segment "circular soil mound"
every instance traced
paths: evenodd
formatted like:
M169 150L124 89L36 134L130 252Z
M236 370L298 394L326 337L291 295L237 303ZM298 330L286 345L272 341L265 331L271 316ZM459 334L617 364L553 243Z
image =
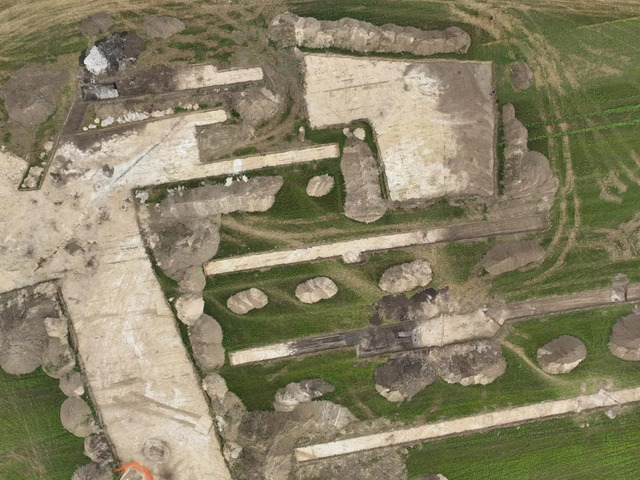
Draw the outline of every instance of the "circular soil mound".
M309 304L315 303L321 300L332 298L339 291L336 285L329 277L316 277L300 284L296 288L295 295L301 302Z
M74 435L83 438L88 436L93 432L94 426L94 421L89 407L85 401L77 397L66 398L61 407L60 414L61 422L64 428Z
M146 15L142 27L143 32L150 37L155 38L161 38L166 39L177 33L182 32L185 28L185 24L180 20L172 17L164 16Z
M326 195L333 189L335 182L333 176L326 174L322 174L324 175L315 176L309 180L306 190L307 195L314 197L321 197Z
M45 121L54 112L58 98L68 80L68 74L64 70L40 65L29 65L17 71L4 86L0 87L0 96L4 99L6 109L10 119L27 128L37 127Z
M627 316L622 318L614 325L610 339L609 346L611 353L617 357L625 360L636 361L640 361L640 311L635 311Z
M559 374L568 373L578 366L587 356L587 351L583 342L579 339L573 336L563 335L547 343L537 351L537 359L538 363L544 372L551 374Z
M114 24L114 21L109 13L103 12L98 12L87 17L80 22L80 28L84 34L91 36L102 34L107 32L110 27Z

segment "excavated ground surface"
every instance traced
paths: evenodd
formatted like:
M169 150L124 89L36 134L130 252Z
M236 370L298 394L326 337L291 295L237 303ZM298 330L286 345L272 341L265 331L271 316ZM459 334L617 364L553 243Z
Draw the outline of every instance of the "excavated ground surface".
M493 96L493 71L491 62L467 62L444 60L418 60L412 61L316 54L306 54L304 58L305 78L305 99L312 128L322 128L364 119L373 127L385 173L389 196L392 201L431 200L447 196L492 196L495 190L495 149L496 105Z
M10 168L0 184L0 195L7 206L0 215L0 224L5 235L0 250L0 264L4 274L0 283L1 292L53 278L61 278L61 289L76 335L79 355L96 406L120 458L146 460L160 478L168 478L186 465L196 478L229 478L215 435L207 403L176 327L175 320L157 281L140 236L131 189L148 183L183 180L201 176L195 137L195 125L223 121L226 117L225 112L213 111L149 123L125 133L93 136L61 145L51 167L51 174L40 191L18 193L15 189L22 170L19 159L3 154L3 164ZM164 440L170 453L169 460L161 464L139 456L145 444L151 438Z

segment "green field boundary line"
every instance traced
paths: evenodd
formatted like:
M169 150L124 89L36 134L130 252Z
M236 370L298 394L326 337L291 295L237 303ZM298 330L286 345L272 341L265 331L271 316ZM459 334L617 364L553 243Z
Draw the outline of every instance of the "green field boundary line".
M580 113L563 117L555 118L551 120L541 120L534 122L526 123L524 127L537 127L543 125L556 125L563 122L573 122L577 120L581 120L587 118L604 117L608 115L614 115L620 113L626 113L640 111L640 102L632 105L626 105L623 107L608 108L604 110L600 110L596 112Z
M627 105L622 107L617 107L588 113L571 115L566 117L561 117L546 121L538 121L525 124L527 128L536 126L553 125L565 122L567 122L590 118L600 117L615 114L634 112L640 110L640 104L635 104L631 105Z
M531 137L527 140L530 142L543 139L553 138L557 138L565 136L575 135L593 132L595 131L606 130L622 127L640 125L640 119L628 120L630 121L617 122L585 128L558 132L550 134ZM505 142L503 141L497 144L500 146L504 146Z

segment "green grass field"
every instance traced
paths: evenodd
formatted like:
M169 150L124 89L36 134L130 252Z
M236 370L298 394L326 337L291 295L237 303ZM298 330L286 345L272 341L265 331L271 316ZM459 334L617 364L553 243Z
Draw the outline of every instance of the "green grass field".
M7 375L0 369L0 479L5 480L69 480L76 468L89 462L83 453L83 440L72 435L63 428L59 418L60 407L66 398L58 386L58 381L47 376L40 370L28 375L18 376Z
M553 480L606 479L634 480L640 477L640 462L637 455L638 437L637 425L640 420L640 407L632 407L614 419L609 419L601 412L583 414L578 417L556 419L443 440L426 444L410 449L407 465L410 479L418 479L423 473L440 473L450 480Z

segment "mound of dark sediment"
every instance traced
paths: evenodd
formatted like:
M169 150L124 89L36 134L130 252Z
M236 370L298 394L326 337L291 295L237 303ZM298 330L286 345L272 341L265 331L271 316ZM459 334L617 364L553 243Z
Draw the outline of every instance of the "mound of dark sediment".
M379 393L390 401L394 402L398 402L412 397L434 382L437 377L434 366L428 357L428 351L409 352L399 355L389 360L387 364L379 366L376 370L374 374L376 389Z
M83 19L80 23L80 30L86 35L93 36L106 33L110 27L114 24L114 21L110 14L103 12L98 12Z
M103 74L112 75L126 68L136 62L144 47L144 42L142 38L135 34L124 31L110 34L98 40L90 47L84 50L80 57L80 64L85 67L88 71L95 75L101 75Z
M531 87L533 77L533 73L529 65L525 62L518 62L512 66L511 71L510 78L513 85L517 90L525 90Z
M49 339L45 323L45 319L58 317L59 313L55 289L49 288L45 284L34 287L29 287L0 295L0 367L8 374L24 374L32 372L40 366L48 347Z
M537 361L543 371L550 374L561 374L569 372L578 366L587 356L587 351L583 342L579 339L575 337L567 335L562 335L546 344L537 351Z
M634 309L634 312L624 317L617 321L613 328L609 343L609 348L612 354L617 357L625 360L640 361L640 311Z
M483 265L486 271L491 275L498 275L505 272L515 270L531 263L541 261L545 256L545 251L536 241L530 240L522 240L520 241L511 241L500 243L488 251L483 261Z
M145 15L143 24L142 25L142 31L151 38L161 38L166 39L177 33L182 32L185 28L185 24L179 19L167 16Z
M0 96L4 101L9 118L27 128L37 127L50 117L55 110L58 99L69 78L66 70L42 65L29 65L17 71L10 78L0 89Z

